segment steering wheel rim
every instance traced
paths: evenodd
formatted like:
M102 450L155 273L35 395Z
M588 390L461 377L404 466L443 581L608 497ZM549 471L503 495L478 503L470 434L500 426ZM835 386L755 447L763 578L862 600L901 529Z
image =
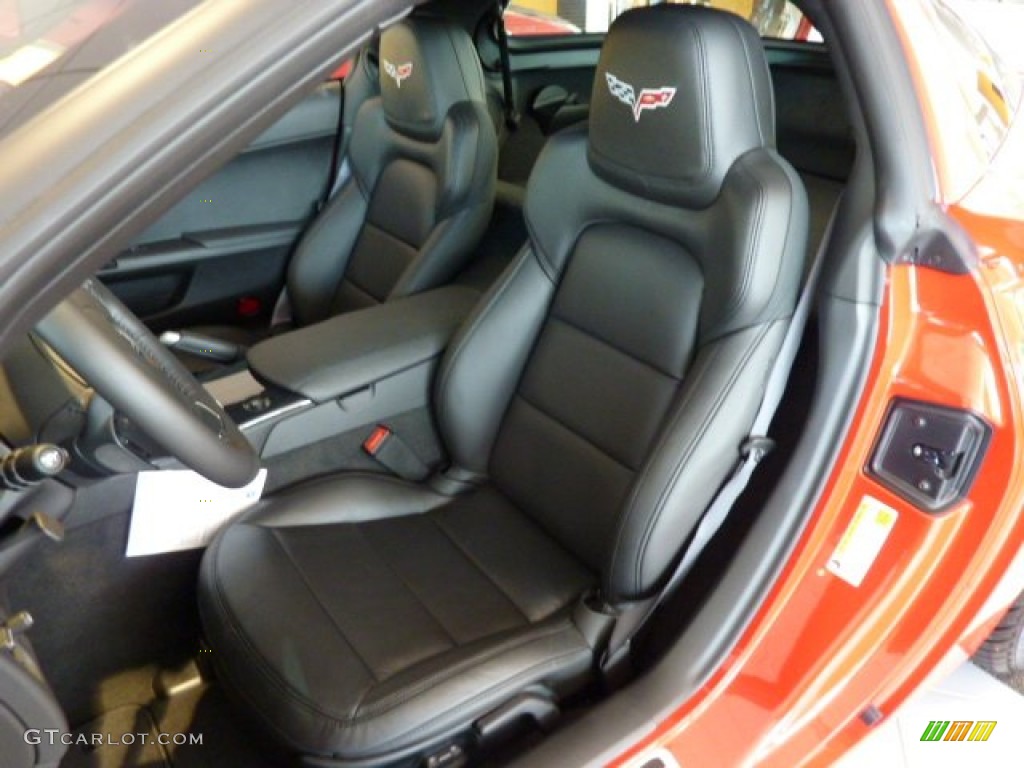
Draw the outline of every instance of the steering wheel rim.
M114 407L182 463L214 482L227 487L241 487L252 481L259 469L259 460L253 448L225 410L189 371L112 292L95 279L89 279L49 313L36 327L36 333L60 355L80 376Z

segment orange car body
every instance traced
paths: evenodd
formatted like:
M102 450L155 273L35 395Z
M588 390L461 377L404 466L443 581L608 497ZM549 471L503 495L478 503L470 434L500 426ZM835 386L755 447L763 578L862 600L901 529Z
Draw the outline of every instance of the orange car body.
M953 275L908 263L889 266L880 330L869 376L850 434L811 519L777 584L726 664L687 703L654 727L648 737L613 763L622 766L654 747L668 750L685 765L811 766L831 764L880 723L864 713L891 715L915 690L951 671L979 646L1024 586L1024 200L1024 121L1018 119L991 161L984 165L964 150L970 126L953 124L935 100L950 90L930 56L940 55L942 48L921 43L922 23L914 3L890 3L890 15L903 41L932 144L937 195L934 202L965 230L977 247L977 268L967 275ZM892 398L905 397L971 410L993 426L988 454L967 497L940 515L926 514L873 479L865 470ZM860 586L855 588L825 569L864 497L876 499L899 513L896 524Z

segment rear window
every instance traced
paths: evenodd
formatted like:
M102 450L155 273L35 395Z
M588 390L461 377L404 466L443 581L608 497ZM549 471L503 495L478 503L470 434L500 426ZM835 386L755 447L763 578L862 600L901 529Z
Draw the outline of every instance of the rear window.
M514 0L505 12L506 27L510 36L558 36L585 33L604 33L618 15L632 8L658 4L658 0ZM732 12L749 20L759 31L763 37L790 40L821 42L822 37L795 5L787 0L674 0L681 4L693 4L713 7Z

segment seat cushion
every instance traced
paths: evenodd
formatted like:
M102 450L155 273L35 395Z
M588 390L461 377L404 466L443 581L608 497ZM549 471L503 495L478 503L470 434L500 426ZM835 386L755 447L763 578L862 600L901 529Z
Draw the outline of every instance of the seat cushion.
M202 568L200 609L215 664L226 686L249 704L278 736L302 752L348 759L400 756L406 750L441 742L528 685L542 683L563 694L588 680L593 654L571 620L571 609L597 579L491 487L452 499L387 476L351 474L314 482L267 500L219 536L207 552Z

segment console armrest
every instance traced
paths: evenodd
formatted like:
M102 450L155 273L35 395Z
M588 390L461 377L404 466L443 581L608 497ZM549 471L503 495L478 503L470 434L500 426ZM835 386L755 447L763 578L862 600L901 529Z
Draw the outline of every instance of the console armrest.
M463 286L448 286L335 317L307 327L275 336L250 347L247 356L249 366L256 377L320 403L365 388L374 383L439 356L447 345L456 328L479 299L479 292Z

